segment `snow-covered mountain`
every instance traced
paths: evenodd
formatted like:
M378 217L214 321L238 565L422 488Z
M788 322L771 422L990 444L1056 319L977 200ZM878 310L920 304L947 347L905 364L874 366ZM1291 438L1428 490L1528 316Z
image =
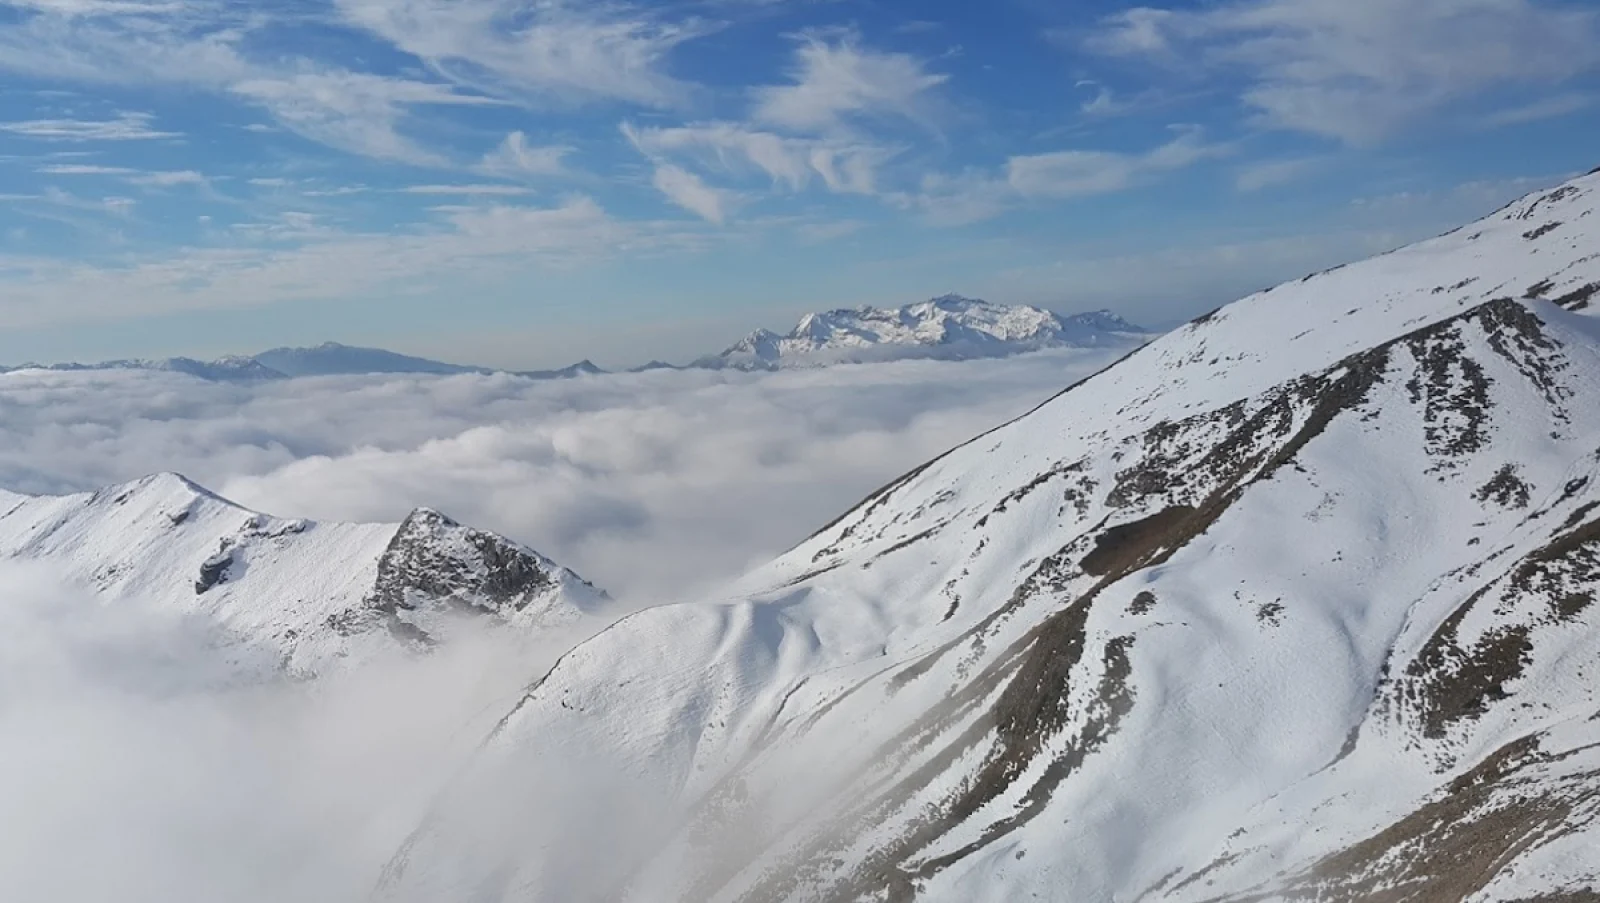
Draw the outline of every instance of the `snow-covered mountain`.
M58 497L31 497L0 491L0 559L50 562L109 601L132 596L213 622L244 672L314 674L362 660L396 645L424 648L448 637L458 624L488 620L530 630L566 623L603 607L607 597L568 570L500 536L460 525L434 510L418 509L399 524L336 524L277 518L246 510L174 474L162 474L92 493Z
M1593 900L1600 891L1600 322L1582 315L1600 286L1600 175L1530 196L1453 234L1247 297L1144 346L1039 408L899 478L717 600L639 611L572 650L509 711L474 763L395 857L379 886L384 899L851 900L936 901Z
M693 366L716 368L769 369L916 357L965 358L1002 356L1053 347L1094 347L1135 344L1148 337L1143 330L1104 310L1066 317L1032 306L994 304L957 295L949 295L893 309L865 307L808 314L786 335L760 328L718 355L697 360Z

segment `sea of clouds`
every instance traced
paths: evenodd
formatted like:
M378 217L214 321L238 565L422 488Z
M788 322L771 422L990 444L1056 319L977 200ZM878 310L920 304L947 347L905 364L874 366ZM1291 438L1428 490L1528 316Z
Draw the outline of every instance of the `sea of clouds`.
M526 542L612 590L626 607L690 599L792 544L890 478L1041 401L1108 362L1115 352L1064 351L968 363L913 361L765 374L666 371L541 382L501 375L318 378L245 386L155 372L20 372L0 375L0 486L32 494L89 490L159 471L178 471L244 504L288 517L392 521L425 504ZM469 632L425 657L402 653L306 683L243 677L215 626L160 599L119 598L111 605L36 562L0 561L0 808L8 817L0 852L0 899L92 903L343 901L366 899L419 825L442 822L486 855L507 856L554 838L607 838L551 879L560 899L585 899L585 887L614 880L621 843L650 844L662 829L640 808L665 788L632 788L588 753L571 763L516 763L463 792L456 782L493 725L560 654L603 625L584 622L566 633Z
M178 374L134 371L68 372L26 371L0 375L0 487L29 494L88 491L158 471L176 471L243 505L282 516L345 521L397 521L417 506L428 506L528 544L619 596L642 603L687 599L780 552L893 477L1032 406L1116 357L1111 350L1060 350L993 361L910 361L772 373L661 370L543 382L505 375L326 377L248 385L206 382Z

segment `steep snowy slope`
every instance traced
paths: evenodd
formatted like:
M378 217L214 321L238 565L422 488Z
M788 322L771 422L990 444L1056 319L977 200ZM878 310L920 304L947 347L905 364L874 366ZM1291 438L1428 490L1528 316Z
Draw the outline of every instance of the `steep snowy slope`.
M437 512L420 508L400 524L333 524L275 518L245 510L173 474L162 474L90 494L59 497L28 497L0 491L0 557L54 563L111 602L128 596L149 600L214 621L237 645L237 660L244 668L317 673L401 644L424 647L448 636L460 617L479 615L529 627L566 622L603 603L605 596L567 570L503 538L457 524Z
M930 356L952 358L994 357L1051 347L1094 347L1123 344L1131 347L1144 337L1141 329L1105 311L1064 317L1036 307L1001 305L949 294L926 302L890 309L866 307L808 314L786 335L759 329L717 356L701 359L694 366L759 369Z
M1600 885L1600 463L1600 323L1580 315L1600 280L1600 175L1532 196L1454 234L1249 297L1154 342L1025 416L905 475L742 584L728 601L660 607L630 616L566 655L505 718L469 772L396 856L379 889L385 899L849 900L1592 900Z

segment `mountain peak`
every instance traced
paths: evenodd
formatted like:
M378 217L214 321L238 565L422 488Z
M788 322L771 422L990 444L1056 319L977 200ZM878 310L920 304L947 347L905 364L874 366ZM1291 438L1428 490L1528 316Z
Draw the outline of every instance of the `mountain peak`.
M268 673L282 666L307 674L345 666L348 660L382 652L396 640L411 648L424 648L458 630L461 613L487 616L492 623L531 628L565 623L604 606L607 596L569 570L511 539L464 525L432 509L418 508L398 524L348 524L279 518L243 508L176 473L161 472L91 493L64 497L9 496L0 518L0 557L25 556L59 565L69 576L110 597L133 595L216 623L241 652Z

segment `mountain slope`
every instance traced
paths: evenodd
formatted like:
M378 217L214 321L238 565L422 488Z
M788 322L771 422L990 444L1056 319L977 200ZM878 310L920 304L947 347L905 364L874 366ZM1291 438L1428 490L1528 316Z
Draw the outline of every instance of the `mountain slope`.
M1052 347L1093 347L1137 343L1144 331L1105 311L1064 317L1036 307L1003 305L948 294L929 301L892 309L866 307L808 314L786 335L758 329L719 355L701 359L694 366L718 368L759 369L919 357L967 358L1001 356Z
M738 587L727 601L662 607L628 617L566 655L503 720L476 763L395 858L379 889L389 900L567 898L590 893L640 900L1591 900L1600 879L1600 659L1600 324L1579 314L1600 281L1600 176L1530 197L1454 234L1248 297L1154 342L1032 412L900 478ZM567 818L574 785L590 817Z
M459 525L437 512L419 508L400 524L334 524L276 518L243 509L175 475L163 474L93 493L59 497L30 497L0 491L0 558L50 562L109 601L134 595L215 622L236 646L239 665L255 669L318 673L396 646L425 647L448 635L458 623L473 616L530 627L564 623L600 606L606 597L571 572L499 536Z

